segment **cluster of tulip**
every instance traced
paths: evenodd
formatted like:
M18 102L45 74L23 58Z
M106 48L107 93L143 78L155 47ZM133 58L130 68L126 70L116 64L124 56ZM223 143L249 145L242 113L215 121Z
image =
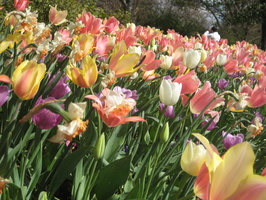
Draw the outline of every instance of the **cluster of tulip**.
M265 147L264 119L266 99L266 52L244 41L230 46L226 39L216 42L204 36L200 38L182 36L171 29L165 34L159 29L131 24L122 25L114 16L103 20L85 11L72 22L67 20L67 11L60 11L55 7L51 7L49 14L49 25L38 21L38 14L27 7L31 2L27 0L14 0L16 10L7 14L1 28L0 57L0 104L1 130L0 141L2 145L0 149L0 192L18 199L38 198L42 199L53 198L65 179L72 183L72 188L67 193L74 199L89 199L95 196L99 199L107 199L111 197L117 199L179 199L189 199L196 196L205 200L265 199L266 194L265 159ZM255 157L254 150L259 162L254 168ZM200 141L194 144L192 134ZM185 172L198 178L187 177ZM121 173L115 171L118 166Z

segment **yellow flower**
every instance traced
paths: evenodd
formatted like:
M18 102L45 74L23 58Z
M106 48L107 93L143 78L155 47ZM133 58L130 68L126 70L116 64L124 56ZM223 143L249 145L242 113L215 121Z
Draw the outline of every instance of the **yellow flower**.
M67 67L67 71L66 71L68 76L73 83L81 87L87 88L88 87L92 86L96 81L98 77L98 73L97 66L95 60L95 58L92 58L88 55L87 55L82 59L81 69L76 67L75 67L71 64Z
M39 88L41 82L46 72L46 65L42 63L43 64L39 64L34 61L30 61L26 60L27 61L22 62L15 70L12 76L12 86L15 93L20 99L24 100L28 100L33 98L36 94Z

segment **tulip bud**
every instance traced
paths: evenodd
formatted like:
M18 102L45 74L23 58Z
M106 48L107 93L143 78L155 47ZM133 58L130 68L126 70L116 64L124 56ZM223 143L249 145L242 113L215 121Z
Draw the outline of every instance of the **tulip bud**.
M161 55L160 58L160 59L162 62L160 66L162 69L168 70L172 65L172 57L170 56L165 55Z
M181 160L181 167L184 171L193 176L197 176L202 166L205 161L206 153L206 149L202 146L204 145L197 145L191 141L189 141L182 155Z
M163 143L167 142L167 141L169 137L169 126L168 121L164 126L162 131L160 135L160 141Z
M173 82L170 80L169 79L167 80L163 79L161 84L160 87L159 92L160 100L163 104L168 105L172 105L176 104L179 99L182 87L182 84L180 83Z
M189 50L187 50L184 54L183 62L185 66L186 66L190 69L192 69L196 67L197 66L201 59L201 53L200 55L199 51L191 49Z
M105 148L105 137L104 133L102 134L101 135L96 143L94 150L94 155L95 159L99 159L103 157L104 152Z

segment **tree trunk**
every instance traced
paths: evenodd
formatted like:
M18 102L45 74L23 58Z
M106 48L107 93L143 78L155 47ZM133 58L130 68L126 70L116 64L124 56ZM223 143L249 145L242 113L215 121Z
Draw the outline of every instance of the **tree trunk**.
M266 6L266 0L260 0L260 4L261 3L263 7L262 16L261 31L261 48L262 50L266 50L266 12L265 14Z

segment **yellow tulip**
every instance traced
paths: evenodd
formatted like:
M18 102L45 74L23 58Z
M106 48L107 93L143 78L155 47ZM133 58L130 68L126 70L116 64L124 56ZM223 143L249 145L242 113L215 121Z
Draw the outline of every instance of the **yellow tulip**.
M66 72L71 81L78 86L86 88L91 86L97 81L98 75L97 64L96 66L95 58L92 58L88 55L87 55L82 59L82 63L81 65L82 69L76 67L71 64L67 67L67 71Z
M46 72L46 65L42 63L43 64L39 64L34 61L30 61L26 60L27 61L22 62L15 70L12 76L12 86L15 93L20 99L24 100L28 100L33 98L36 94L39 88L41 82Z
M181 167L184 171L193 176L197 176L203 164L206 160L206 149L202 146L204 145L197 145L191 141L190 141L187 145L181 158Z
M115 46L113 51L109 66L110 70L115 72L115 76L118 77L130 76L131 75L138 70L139 67L136 67L140 59L140 55L136 53L131 53L125 54L127 50L126 44L125 41L121 41Z

